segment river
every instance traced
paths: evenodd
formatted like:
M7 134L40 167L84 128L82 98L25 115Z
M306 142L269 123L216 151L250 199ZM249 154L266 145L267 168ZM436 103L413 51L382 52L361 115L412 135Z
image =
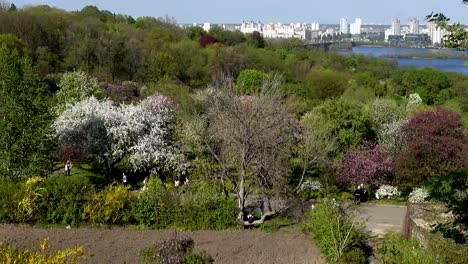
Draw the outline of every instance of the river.
M468 59L448 59L426 58L388 58L393 60L397 60L400 66L405 67L411 66L418 67L425 67L430 66L448 72L459 72L468 75L468 66L463 65ZM468 55L468 51L445 50L418 48L385 47L359 46L355 46L352 50L353 53L367 55L377 57L385 57L386 55L405 54L413 54L418 53L418 54L443 52L444 53L460 53ZM349 51L344 51L343 54L349 54Z

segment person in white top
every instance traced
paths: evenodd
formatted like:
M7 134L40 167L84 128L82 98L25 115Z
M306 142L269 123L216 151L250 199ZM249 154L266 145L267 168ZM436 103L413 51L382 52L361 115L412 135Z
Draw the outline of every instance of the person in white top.
M122 178L122 183L123 185L127 185L127 177L124 172Z
M68 161L65 164L65 176L70 176L71 172L71 169L73 165L72 164L70 160L66 160Z

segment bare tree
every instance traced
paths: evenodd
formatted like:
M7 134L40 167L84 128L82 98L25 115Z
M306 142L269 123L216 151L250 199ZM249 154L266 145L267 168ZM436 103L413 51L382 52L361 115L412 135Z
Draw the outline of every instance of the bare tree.
M208 112L207 135L207 143L210 151L223 169L222 178L231 181L237 196L239 209L238 219L245 225L262 223L265 218L277 213L273 211L263 214L262 218L254 223L244 221L246 197L256 188L266 194L270 194L274 191L281 191L286 185L285 180L288 170L288 164L291 148L297 135L298 125L296 121L281 102L278 87L280 83L279 78L273 78L262 86L256 96L240 96L234 93L232 82L227 79L218 83L219 87L213 90Z

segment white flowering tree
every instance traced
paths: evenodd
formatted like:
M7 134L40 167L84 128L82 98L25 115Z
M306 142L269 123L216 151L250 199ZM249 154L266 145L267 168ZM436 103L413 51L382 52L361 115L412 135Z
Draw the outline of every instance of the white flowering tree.
M53 127L56 135L62 144L76 146L89 155L95 157L97 161L103 163L106 169L106 175L109 175L110 171L114 166L126 157L132 170L137 171L153 171L164 170L174 172L178 174L184 174L187 166L182 155L178 150L172 137L173 111L172 103L165 96L155 95L146 99L137 105L123 105L115 106L111 100L98 101L94 96L70 106L55 120Z

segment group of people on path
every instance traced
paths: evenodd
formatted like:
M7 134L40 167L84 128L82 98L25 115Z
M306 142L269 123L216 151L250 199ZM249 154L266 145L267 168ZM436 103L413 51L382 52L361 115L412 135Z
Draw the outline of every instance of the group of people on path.
M368 192L367 191L364 187L364 183L363 185L362 183L358 185L354 193L354 200L356 204L361 204L359 203L363 202L367 201L368 196Z

